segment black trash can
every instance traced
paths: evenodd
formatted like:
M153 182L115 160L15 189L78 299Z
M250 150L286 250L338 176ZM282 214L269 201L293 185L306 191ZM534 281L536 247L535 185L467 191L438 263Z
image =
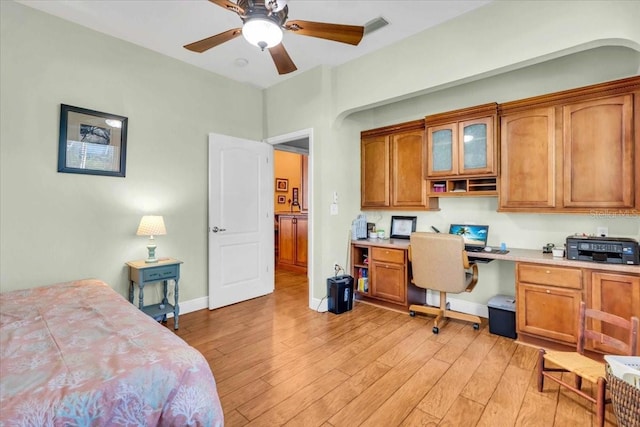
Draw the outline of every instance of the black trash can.
M344 312L352 310L353 300L353 295L354 277L347 275L343 275L327 278L327 285L328 311L335 314L340 314Z
M490 333L506 337L516 339L517 339L515 313L515 297L506 295L496 295L490 299L488 303L489 319L489 329Z

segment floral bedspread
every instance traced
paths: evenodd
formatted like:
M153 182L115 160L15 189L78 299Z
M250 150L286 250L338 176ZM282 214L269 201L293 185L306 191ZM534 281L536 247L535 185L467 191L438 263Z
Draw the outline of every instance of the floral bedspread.
M0 426L223 426L223 416L212 372L204 357L171 331L159 325L150 317L140 311L103 282L96 280L82 280L43 287L0 294Z

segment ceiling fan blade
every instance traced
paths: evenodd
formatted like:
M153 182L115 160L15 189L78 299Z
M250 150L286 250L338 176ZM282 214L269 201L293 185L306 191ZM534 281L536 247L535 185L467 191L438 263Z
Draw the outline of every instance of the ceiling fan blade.
M297 70L297 68L291 59L289 55L284 47L282 43L268 49L270 53L278 71L279 75L287 74Z
M237 37L242 34L241 28L235 28L204 39L185 45L184 48L196 52L201 53L205 51Z
M344 25L298 20L292 20L285 23L284 28L298 34L340 42L354 45L358 45L362 38L364 31L364 27L360 26Z
M244 15L245 13L244 9L243 9L235 3L232 2L228 0L209 0L210 2L215 4L228 10L230 10L239 14Z

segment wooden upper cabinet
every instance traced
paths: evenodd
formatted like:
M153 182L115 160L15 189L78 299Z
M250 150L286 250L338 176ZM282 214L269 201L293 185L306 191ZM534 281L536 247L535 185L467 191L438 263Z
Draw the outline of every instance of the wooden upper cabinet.
M596 209L640 209L640 76L501 104L501 141L500 150L501 164L499 211L509 211L586 213Z
M564 207L615 208L634 208L634 198L633 98L630 94L571 104L563 106L564 172Z
M363 137L361 141L361 204L363 208L388 207L390 206L390 158L389 139L385 136L376 136L372 137Z
M501 118L501 174L499 198L501 208L553 208L555 204L556 133L555 126L555 110L552 106L548 108L539 108L511 114L504 114Z
M496 175L496 136L495 131L497 120L497 104L493 103L426 117L428 154L427 174L428 178L486 175Z
M426 182L423 175L426 147L424 141L424 130L415 130L407 132L396 134L390 136L392 168L391 166L392 202L393 206L399 207L408 206L406 207L427 206L426 187Z
M366 209L378 208L401 209L437 209L437 199L427 198L426 183L424 175L426 159L426 145L424 133L424 120L418 120L397 125L365 131L361 135L361 208Z

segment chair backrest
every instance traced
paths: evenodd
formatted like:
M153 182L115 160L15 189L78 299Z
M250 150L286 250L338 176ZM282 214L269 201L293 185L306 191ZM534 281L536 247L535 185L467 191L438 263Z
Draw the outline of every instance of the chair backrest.
M591 340L614 349L617 353L621 355L636 356L639 324L639 318L634 316L630 319L626 319L613 314L594 309L587 309L584 300L580 305L577 351L582 354L584 351L586 340ZM603 324L606 324L627 330L628 335L625 341L606 334L601 331L606 329Z
M457 235L422 232L413 232L410 237L409 255L412 269L412 282L419 287L453 293L461 293L467 288L468 284L465 267L468 263L464 249L464 240L462 236Z

